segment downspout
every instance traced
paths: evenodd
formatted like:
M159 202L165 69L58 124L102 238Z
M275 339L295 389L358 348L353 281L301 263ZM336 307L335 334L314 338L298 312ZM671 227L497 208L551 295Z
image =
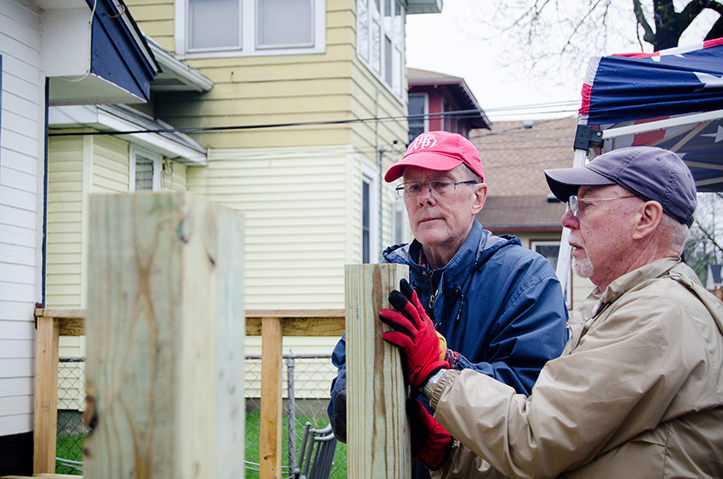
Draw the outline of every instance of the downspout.
M383 205L382 201L383 197L383 179L382 175L383 161L382 159L384 151L379 145L379 88L376 89L375 110L375 146L378 175L378 213L379 244L377 254L378 256L383 247Z
M46 299L46 281L47 259L47 217L49 169L49 156L48 152L49 146L49 138L48 134L49 128L49 78L45 78L45 104L44 133L44 158L43 187L42 222L43 220L41 255L42 255L41 278L41 301L40 306L45 309Z

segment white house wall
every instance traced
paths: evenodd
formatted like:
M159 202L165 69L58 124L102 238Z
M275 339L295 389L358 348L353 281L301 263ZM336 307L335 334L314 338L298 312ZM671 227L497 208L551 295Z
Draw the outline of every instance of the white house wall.
M2 110L0 140L0 437L28 432L33 430L34 326L34 306L41 298L41 286L42 188L44 164L44 85L40 68L40 13L28 7L27 2L3 0L0 4L0 54L2 58Z

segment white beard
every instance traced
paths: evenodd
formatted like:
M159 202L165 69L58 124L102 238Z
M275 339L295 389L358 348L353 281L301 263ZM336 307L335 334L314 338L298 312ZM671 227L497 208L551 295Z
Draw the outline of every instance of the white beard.
M583 278L590 278L594 271L593 266L589 258L580 259L572 258L572 268L575 274Z

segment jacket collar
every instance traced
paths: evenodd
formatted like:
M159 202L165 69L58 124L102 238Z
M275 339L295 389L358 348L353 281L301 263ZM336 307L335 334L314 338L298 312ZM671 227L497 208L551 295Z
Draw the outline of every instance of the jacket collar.
M626 292L648 280L662 276L681 262L680 258L663 258L645 265L618 278L611 283L602 294L600 300L602 304L612 303Z

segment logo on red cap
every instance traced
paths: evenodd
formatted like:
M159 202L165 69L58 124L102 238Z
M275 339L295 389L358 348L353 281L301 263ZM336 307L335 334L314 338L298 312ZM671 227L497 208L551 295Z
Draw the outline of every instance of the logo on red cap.
M413 141L408 148L408 152L429 148L433 148L437 143L437 139L434 135L423 133L416 137Z

